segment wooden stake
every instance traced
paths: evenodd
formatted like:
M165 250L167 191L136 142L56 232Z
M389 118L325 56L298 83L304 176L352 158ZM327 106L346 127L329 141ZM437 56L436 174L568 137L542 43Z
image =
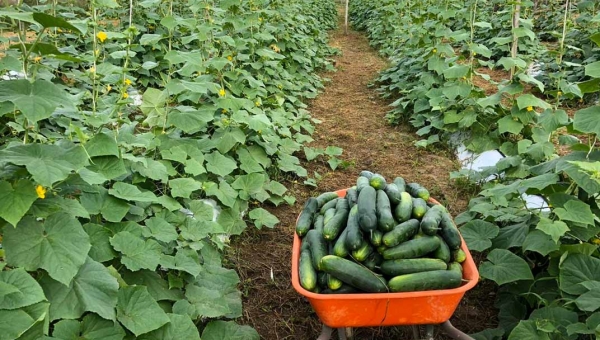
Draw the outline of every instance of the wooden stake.
M513 15L513 20L512 27L513 25L513 30L519 27L520 13L521 6L520 2L517 2ZM518 47L518 38L516 34L517 33L513 33L513 39L511 51L511 55L512 59L517 57ZM514 76L516 70L514 65L511 69L510 75L511 81Z
M345 34L348 34L348 20L349 4L349 0L346 0L345 3Z

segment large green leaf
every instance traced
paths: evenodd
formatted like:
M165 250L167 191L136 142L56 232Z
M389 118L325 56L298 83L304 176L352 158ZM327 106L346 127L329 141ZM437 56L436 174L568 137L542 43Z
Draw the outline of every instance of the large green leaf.
M137 336L153 331L161 327L170 321L168 316L161 308L148 292L146 287L142 286L131 286L119 289L117 309L117 319L129 330Z
M195 250L189 249L179 249L175 256L163 255L161 259L160 265L165 268L170 269L183 271L188 273L194 277L199 275L203 268L201 264L201 260Z
M554 213L562 220L566 220L585 224L592 225L594 224L594 216L588 204L578 200L571 200L564 204L564 208L558 208L554 209Z
M110 240L111 245L118 251L123 254L121 261L129 270L136 271L142 269L146 269L155 270L159 263L162 252L162 249L159 243L151 239L145 240L127 231L122 231L113 236Z
M559 281L561 290L569 294L578 295L586 293L589 290L580 284L583 282L590 281L600 281L600 260L594 257L582 254L569 254L565 260L560 264Z
M547 307L543 307L533 310L528 319L536 321L539 330L543 330L558 333L562 333L563 338L567 339L567 326L578 321L578 316L576 312L562 307L554 307L551 306ZM554 336L557 337L558 334Z
M176 127L187 133L192 133L200 130L206 127L208 122L212 121L214 118L214 112L210 110L197 109L189 107L183 107L179 106L169 113L167 123Z
M202 340L221 340L225 339L230 340L259 340L260 338L259 334L254 329L249 326L241 326L232 321L212 321L204 328L202 335Z
M172 301L176 301L183 298L183 293L177 289L170 289L166 280L164 279L156 272L148 270L141 270L134 272L124 271L123 278L128 285L132 285L145 286L147 289L149 294L157 301L167 300Z
M52 339L69 340L77 339L78 340L123 340L126 334L122 327L117 322L105 320L94 314L90 313L85 316L81 322L76 320L62 320L54 325L54 330L52 334Z
M600 287L591 290L579 296L575 301L575 303L580 310L589 312L593 312L600 308Z
M551 340L550 336L546 333L542 331L538 330L536 321L530 320L522 321L513 329L509 336L507 340Z
M250 153L247 148L238 148L236 151L239 158L240 168L247 173L252 173L265 171L261 165Z
M25 117L33 123L50 117L57 107L61 106L67 108L73 107L73 100L69 98L67 92L62 90L56 85L48 81L40 79L35 80L33 83L26 79L20 79L18 80L5 80L0 83L0 102L8 101L13 103L17 109L21 110Z
M4 181L0 181L0 216L8 222L15 226L27 212L33 203L38 197L33 184L27 180L18 180L13 186L8 182Z
M523 94L517 98L517 104L519 109L522 110L527 108L528 107L539 107L545 109L550 109L553 107L552 106L543 100L531 94Z
M522 246L524 251L534 251L539 253L544 256L548 255L550 253L559 249L559 245L550 238L552 237L539 230L534 230L528 234L524 241Z
M4 239L3 246L5 250L6 262L12 266L22 267L29 271L33 271L39 268L46 270L51 277L65 285L68 285L86 260L89 251L91 247L89 238L78 221L68 214L62 212L51 215L43 222L37 221L32 217L26 217L18 224L17 228L4 228Z
M264 173L250 173L252 174L238 176L234 182L230 185L235 189L240 191L238 194L241 199L248 200L252 197L258 199L262 202L270 196L265 190L264 188L267 177Z
M229 207L233 207L237 200L238 192L231 187L226 181L222 180L218 184L211 182L205 184L206 188L206 194L210 196L216 196L222 204Z
M483 251L491 247L492 243L491 239L495 238L499 232L498 226L489 222L477 220L470 221L460 228L461 234L470 250Z
M146 220L145 224L147 228L143 230L147 234L143 236L152 237L160 241L164 242L168 242L176 240L178 236L176 228L171 224L164 219L159 217L153 217Z
M200 336L197 327L188 315L168 314L170 321L169 323L158 329L149 333L143 335L138 339L143 340L200 340Z
M208 171L214 174L221 176L225 176L229 174L234 171L237 167L237 163L232 159L227 157L216 151L205 156L207 163L206 167Z
M119 286L116 278L112 276L108 269L103 265L89 258L87 260L69 285L65 285L48 277L42 277L41 284L50 302L50 320L65 319L76 319L88 311L96 313L105 319L112 320L115 318L115 308L117 301L117 293Z
M85 231L89 235L91 244L92 246L90 250L88 255L94 260L99 262L103 262L108 261L116 257L117 253L113 249L111 245L109 240L112 235L109 229L105 228L101 225L97 224L89 223L83 226Z
M167 168L161 161L157 161L152 159L144 159L145 163L137 162L132 164L132 170L140 174L145 177L165 183L168 181L169 173Z
M84 146L89 156L89 157L104 156L113 156L120 157L118 146L115 137L110 135L106 133L98 133L87 142Z
M31 305L45 300L46 298L42 289L36 280L32 277L22 268L17 268L9 271L0 271L0 309L15 309Z
M499 285L521 280L533 280L533 276L530 268L525 260L509 251L504 249L494 249L489 253L487 258L488 260L481 265L479 270L482 277L495 281Z
M221 131L216 131L212 137L216 142L217 150L223 154L227 153L230 149L231 150L237 143L244 144L246 140L246 135L242 129L238 128L232 128L230 127L226 129Z
M523 128L524 126L521 122L517 120L512 120L514 119L510 116L506 116L498 120L498 125L499 133L504 133L508 132L514 134L519 134Z
M562 236L568 231L570 230L566 223L559 221L553 221L545 217L540 217L540 220L536 227L536 229L540 230L550 236L556 244Z
M242 307L241 294L237 287L239 283L239 277L235 270L223 268L219 264L211 265L206 263L206 256L203 251L203 256L205 259L204 270L197 276L195 285L204 289L202 290L210 295L215 294L221 295L221 300L215 300L210 304L206 305L200 301L196 302L204 308L227 308L228 312L224 315L229 318L236 318L242 316ZM194 299L198 296L194 294ZM208 248L206 246L203 250Z
M174 197L190 198L190 195L195 191L202 189L202 183L197 181L192 178L178 178L168 181L171 188L171 195Z
M573 128L578 131L586 133L593 133L600 136L600 121L598 118L600 115L600 106L595 105L578 111L574 114L573 123Z
M122 182L116 182L113 186L108 192L109 194L113 196L124 200L146 202L154 202L158 199L155 194L149 191L141 191L137 186L130 184Z
M595 78L600 78L600 61L596 61L585 66L585 75L588 76Z
M45 13L39 12L33 12L33 18L36 22L40 24L45 28L61 28L73 31L77 33L82 33L79 29L60 17L56 17Z
M167 91L162 91L157 89L151 88L147 88L142 97L142 103L140 106L140 111L147 116L143 123L151 127L156 126L160 126L162 127L165 123L166 106L168 95Z
M273 229L280 221L278 218L266 210L262 208L255 208L249 212L249 216L254 222L256 228L260 229L263 225Z
M0 310L0 340L6 340L23 339L19 337L25 333L37 324L45 323L44 321L47 317L49 303L41 302L40 303L20 309L10 310Z

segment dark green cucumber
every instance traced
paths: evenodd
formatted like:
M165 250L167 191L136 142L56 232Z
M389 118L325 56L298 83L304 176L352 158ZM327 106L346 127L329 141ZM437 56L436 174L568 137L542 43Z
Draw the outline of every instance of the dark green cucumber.
M365 177L369 179L371 179L375 174L373 172L365 170L364 170L358 175L364 177Z
M383 257L377 252L372 252L369 256L363 263L363 265L372 271L375 271L376 267L378 267L383 261Z
M437 234L440 229L439 225L441 221L442 217L442 211L441 205L435 205L428 210L427 210L421 221L421 228L422 232L428 235L432 236Z
M324 204L321 208L319 212L321 213L319 214L325 214L327 210L331 209L336 207L337 201L341 198L336 198Z
M413 198L413 202L412 213L413 218L421 219L429 209L426 202L423 199L419 198Z
M327 210L324 215L323 214L324 219L323 223L325 224L335 216L336 212L336 211L335 207Z
M309 249L306 249L301 252L299 263L299 279L301 286L305 289L313 292L317 285L317 272L312 263L311 254Z
M367 187L370 187L369 180L369 178L361 176L360 175L357 179L356 190L359 195L362 190L363 189Z
M302 211L297 221L296 226L296 232L300 238L305 236L308 232L314 220L318 207L318 202L316 198L311 197L306 201Z
M370 255L375 251L369 242L364 241L360 248L356 250L352 251L352 256L356 261L361 262L365 261L368 257Z
M344 228L337 240L335 242L332 253L337 256L341 257L345 257L349 255L349 251L346 245L346 236L348 232L348 228Z
M380 271L387 276L395 276L427 271L438 270L447 270L447 264L443 261L438 259L422 258L417 259L404 259L383 261L380 266Z
M345 199L346 198L348 200L349 208L351 208L355 205L356 205L358 198L358 193L356 188L355 186L347 190Z
M373 187L369 186L360 191L357 204L358 208L358 219L360 228L364 231L369 232L377 228L376 201L376 191Z
M405 192L406 190L406 184L405 180L401 177L396 177L393 182L398 188L399 191L401 192Z
M341 209L336 211L335 215L325 224L323 232L323 236L326 240L331 241L337 238L346 225L348 219L349 211L345 209Z
M342 284L340 288L336 290L326 289L321 292L323 294L348 294L357 293L358 291L357 289L351 286L346 284Z
M440 236L436 235L440 240L440 245L432 254L433 258L439 259L447 263L451 263L452 255L450 249L444 240Z
M314 267L318 270L321 271L320 265L320 259L328 254L328 248L326 240L323 238L322 234L315 230L310 230L306 236L307 241L310 243L310 248Z
M413 202L412 198L409 194L405 192L401 192L401 200L399 204L395 207L394 211L394 215L396 219L400 222L404 222L410 219L412 214Z
M381 245L382 243L383 234L382 232L378 230L375 230L371 232L370 238L370 242L373 246L377 247Z
M382 190L377 190L376 199L376 213L378 228L380 231L387 232L393 229L396 224L394 217L392 214L390 201L386 193Z
M466 259L466 255L462 249L459 249L452 252L452 257L453 261L460 263L463 263Z
M377 251L379 254L383 254L383 252L387 249L389 248L387 247L386 246L382 244L383 245L381 245L377 247Z
M447 243L451 250L457 250L461 248L462 240L458 229L454 223L451 216L445 208L444 210L440 224L441 229L439 233Z
M459 272L462 276L463 269L461 264L457 262L451 262L448 267L448 270L453 270Z
M317 272L317 279L318 285L316 286L323 288L321 289L326 289L327 287L327 274L324 272Z
M322 215L318 215L315 220L314 225L314 230L319 231L317 232L322 233L324 228L324 216Z
M366 292L375 293L380 293L387 292L388 289L384 279L378 276L368 269L357 263L332 255L327 255L321 259L321 267L323 271L334 276L345 283Z
M318 203L318 207L320 208L328 202L336 198L339 198L338 194L334 192L326 192L324 193L323 193L316 198Z
M423 199L424 201L428 201L430 197L430 195L427 189L422 186L418 183L410 183L406 185L406 191L410 193L413 197Z
M390 202L392 205L396 205L400 203L401 198L400 193L401 195L401 191L397 188L399 187L394 183L389 183L384 190L388 197Z
M327 287L332 290L336 290L340 288L343 284L343 282L336 278L332 275L331 274L327 274Z
M384 190L387 185L385 178L382 175L378 174L374 174L370 179L370 186L371 186L377 190Z
M421 257L434 251L440 246L440 241L438 238L430 236L425 236L420 238L407 241L396 246L388 249L384 251L383 255L384 259L388 260L393 259L401 259L416 258Z
M345 243L346 247L348 251L352 251L357 249L361 246L363 241L363 237L362 232L359 226L358 219L358 205L355 205L350 211L346 228L347 232Z
M419 221L415 219L411 219L396 226L389 232L384 234L382 240L383 244L387 247L393 247L410 239L418 233L419 229Z
M388 283L389 287L392 292L428 291L431 290L452 289L460 286L462 281L462 275L456 271L450 270L434 270L436 271L431 271L415 273L397 276L391 279Z
M336 210L350 210L349 203L347 199L343 198L342 198L338 200L336 206Z

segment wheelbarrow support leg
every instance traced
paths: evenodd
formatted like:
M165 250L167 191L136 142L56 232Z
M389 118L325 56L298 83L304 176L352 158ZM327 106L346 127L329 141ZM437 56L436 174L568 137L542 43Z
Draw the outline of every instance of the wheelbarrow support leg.
M446 334L454 339L461 340L475 340L475 339L455 328L450 322L451 321L446 321L440 325L441 328Z
M325 325L323 325L322 331L317 340L330 340L333 332L333 329Z
M420 328L416 325L412 325L411 327L413 335L413 340L421 340L419 329Z
M426 325L425 328L425 340L434 340L434 325Z

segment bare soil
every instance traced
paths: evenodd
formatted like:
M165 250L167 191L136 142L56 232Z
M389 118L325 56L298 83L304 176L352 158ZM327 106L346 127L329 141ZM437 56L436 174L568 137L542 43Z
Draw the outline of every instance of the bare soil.
M322 177L316 188L292 181L285 183L297 200L295 206L264 207L280 218L281 224L272 230L250 229L233 241L228 260L240 275L244 315L240 322L254 327L265 340L290 339L316 339L321 330L321 323L307 301L292 288L291 281L291 251L296 218L307 198L321 193L353 186L361 169L377 172L389 179L401 176L409 182L416 181L428 188L433 196L455 215L466 208L468 196L462 188L449 181L449 173L460 167L447 150L426 150L415 147L413 143L420 138L406 126L389 126L384 117L390 108L369 85L387 64L370 46L366 38L360 33L350 30L348 36L341 27L331 34L330 44L340 49L341 55L336 58L337 71L322 75L332 80L323 93L309 104L313 117L322 121L317 127L311 147L339 146L345 150L342 156L348 165L333 172L324 160L303 163L311 176L316 170ZM492 307L495 297L493 285L482 283L467 293L451 320L454 325L465 332L474 333L496 325L497 310ZM410 339L410 329L405 327L356 328L355 335L356 340Z

